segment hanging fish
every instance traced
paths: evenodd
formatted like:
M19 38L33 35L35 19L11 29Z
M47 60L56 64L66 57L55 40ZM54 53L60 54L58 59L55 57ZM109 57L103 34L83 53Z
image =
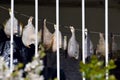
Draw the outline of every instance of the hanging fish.
M97 46L96 52L97 54L101 54L101 55L105 56L105 42L104 38L103 33L99 33L100 38L99 41L98 45Z
M64 41L63 46L63 50L67 50L67 36L64 36Z
M13 15L13 22L14 20L13 29L13 35L20 36L22 35L22 27L23 27L21 23L18 23L18 21ZM4 25L4 31L8 38L10 37L11 33L11 16L12 14L10 9L9 8L9 13L10 17L6 22Z
M53 39L52 37L53 43L52 48L53 52L57 51L57 32L56 25L54 25L55 32L53 34ZM59 32L59 48L62 48L62 35L60 31Z
M44 23L43 34L43 44L46 50L50 49L52 45L52 34L48 29L46 25L46 19L44 19Z
M114 35L113 34L112 41L112 51L114 54L117 50L117 45L115 41Z
M38 45L41 41L42 36L42 32L41 28L38 32Z
M90 39L90 35L89 37L88 31L89 30L85 29L85 37L86 35L85 42L85 58L86 58L92 55L94 51L92 41Z
M74 57L76 59L80 58L79 57L79 46L76 40L75 34L75 30L73 26L70 26L70 28L72 35L70 39L69 38L68 47L68 54L70 57Z
M31 47L28 45L35 44L35 29L32 23L33 17L31 17L28 19L28 23L23 30L22 41L25 46L29 48Z

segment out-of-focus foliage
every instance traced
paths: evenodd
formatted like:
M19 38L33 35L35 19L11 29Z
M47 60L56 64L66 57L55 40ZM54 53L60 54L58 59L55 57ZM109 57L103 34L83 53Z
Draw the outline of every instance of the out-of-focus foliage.
M30 62L27 64L26 65L24 69L23 68L23 64L21 63L17 64L19 65L14 66L14 69L12 73L10 73L10 69L9 68L7 64L6 66L6 64L3 57L0 57L0 80L44 80L44 78L41 74L40 76L40 73L43 69L44 68L42 59L40 58L43 58L45 56L44 49L40 44L40 48L39 46L40 50L37 52L39 53L38 56L33 58L32 62ZM26 74L26 77L23 78L23 72L27 73Z
M27 71L27 75L25 79L26 80L44 80L44 78L41 74L40 76L40 73L43 69L44 68L43 63L44 62L40 59L43 58L45 56L44 49L42 46L42 45L39 46L40 50L37 52L39 52L38 56L33 58L33 61L27 64L24 70L26 73Z
M108 66L106 66L104 65L104 61L98 60L96 56L94 56L96 55L92 56L90 62L84 64L83 62L80 62L80 71L84 74L82 76L86 78L86 79L93 80L106 80L105 75L106 77L106 72L110 73L109 72L110 69L113 69L117 66L113 63L115 62L112 60L109 61ZM116 80L115 76L113 75L109 75L109 76L108 80Z

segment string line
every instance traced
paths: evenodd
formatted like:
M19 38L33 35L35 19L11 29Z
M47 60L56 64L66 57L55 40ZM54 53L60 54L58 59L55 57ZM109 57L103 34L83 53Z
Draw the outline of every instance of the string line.
M14 11L14 13L25 17L28 18L31 16L24 14L20 12ZM92 31L89 30L89 33L92 34L96 34L103 33L104 35L106 34L102 32ZM120 37L120 33L112 33L115 38L116 37ZM8 11L9 11L9 9L5 7L1 6L0 7L0 8L5 10ZM70 29L69 26L63 25L58 25L61 26L67 29ZM48 21L46 21L47 24L54 25L55 23ZM74 30L81 32L82 32L82 29L77 28ZM38 17L38 21L41 22L44 20L39 18ZM110 37L111 33L108 34ZM78 26L81 27L83 26ZM34 16L33 18L35 18Z

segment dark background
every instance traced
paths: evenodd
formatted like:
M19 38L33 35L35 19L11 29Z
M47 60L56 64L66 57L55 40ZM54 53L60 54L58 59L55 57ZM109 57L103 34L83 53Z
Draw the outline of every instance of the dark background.
M82 40L82 31L81 33L82 25L82 13L81 4L81 0L60 0L60 31L61 31L63 36L65 36L65 35L69 38L71 35L70 31L69 26L72 25L77 29L76 32L76 36L77 40L81 48ZM86 22L86 29L87 27L89 31L102 32L104 33L105 31L105 17L104 0L86 0L86 12L85 16ZM55 0L39 0L39 20L40 18L39 25L39 30L42 26L43 20L44 19L46 18L49 23L47 25L51 32L55 32L54 31L53 23L54 24L56 20L56 13ZM24 14L28 16L33 16L35 15L35 11L34 0L15 0L15 11L19 12L20 13L15 13L15 17L21 22L22 22L24 26L27 24L28 17L20 15L20 14ZM67 79L68 80L80 80L81 78L81 76L79 70L79 63L81 59L77 60L69 58L70 57L65 58L64 55L61 55L61 67L65 72ZM120 23L119 18L120 20L120 0L109 0L109 33L115 33L119 34L120 29L119 27ZM8 11L4 9L1 8L1 6L7 8L7 9L10 8L10 0L0 0L0 24L3 24L9 17ZM53 67L53 63L54 64L57 62L53 62L56 60L55 56L56 58L55 54L48 54L47 57L48 60L47 65L51 67ZM99 39L99 35L98 33L96 34L90 33L91 39L94 45L94 47L95 49ZM120 37L115 37L115 41L117 42L119 49L120 43ZM33 22L34 24L34 21Z
M81 0L60 0L60 24L63 26L60 26L60 29L63 35L67 35L69 40L70 33L70 29L69 28L65 28L65 26L66 26L70 27L68 26L72 25L76 28L78 29L82 29L82 17ZM104 0L86 0L86 17L85 15L86 21L86 27L87 27L89 31L104 32L105 32L105 18L104 14L105 14L104 4L105 4ZM41 28L43 19L45 18L50 22L55 23L56 17L55 0L39 0L39 19L41 19L41 21L39 21L39 28ZM120 10L120 0L109 0L109 33L119 33L119 28ZM35 14L34 4L35 4L34 0L15 0L15 11L25 14L29 16L34 16ZM0 8L0 23L3 24L9 17L8 11L5 10ZM99 34L90 34L92 42L93 42L95 48L98 42L99 38ZM29 18L19 15L20 14L15 14L16 18L24 24L22 25L26 25L27 23L27 19ZM0 0L0 6L3 6L7 8L10 8L10 0ZM76 33L77 39L81 47L81 31L76 30ZM53 24L46 24L49 26L47 27L51 29L51 32L54 32ZM120 45L119 42L119 37L115 37L115 39L118 44L118 46Z

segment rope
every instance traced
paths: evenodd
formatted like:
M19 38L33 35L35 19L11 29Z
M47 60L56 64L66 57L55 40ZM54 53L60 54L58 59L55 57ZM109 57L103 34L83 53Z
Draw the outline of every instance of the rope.
M30 16L22 13L20 12L14 11L16 15L17 14L23 16L27 18L31 17ZM89 29L89 33L92 34L98 34L103 32L91 31ZM114 37L120 37L120 33L113 33ZM0 7L0 8L5 10L8 11L9 11L9 9L5 7L1 6ZM63 25L58 25L61 26L67 29L70 29L69 26ZM48 21L46 21L47 24L54 25L55 23ZM81 32L82 32L82 29L77 28L74 30ZM39 22L42 22L44 20L42 19L38 19ZM110 36L110 32L108 35ZM33 18L35 18L34 16ZM103 34L105 34L104 32Z

